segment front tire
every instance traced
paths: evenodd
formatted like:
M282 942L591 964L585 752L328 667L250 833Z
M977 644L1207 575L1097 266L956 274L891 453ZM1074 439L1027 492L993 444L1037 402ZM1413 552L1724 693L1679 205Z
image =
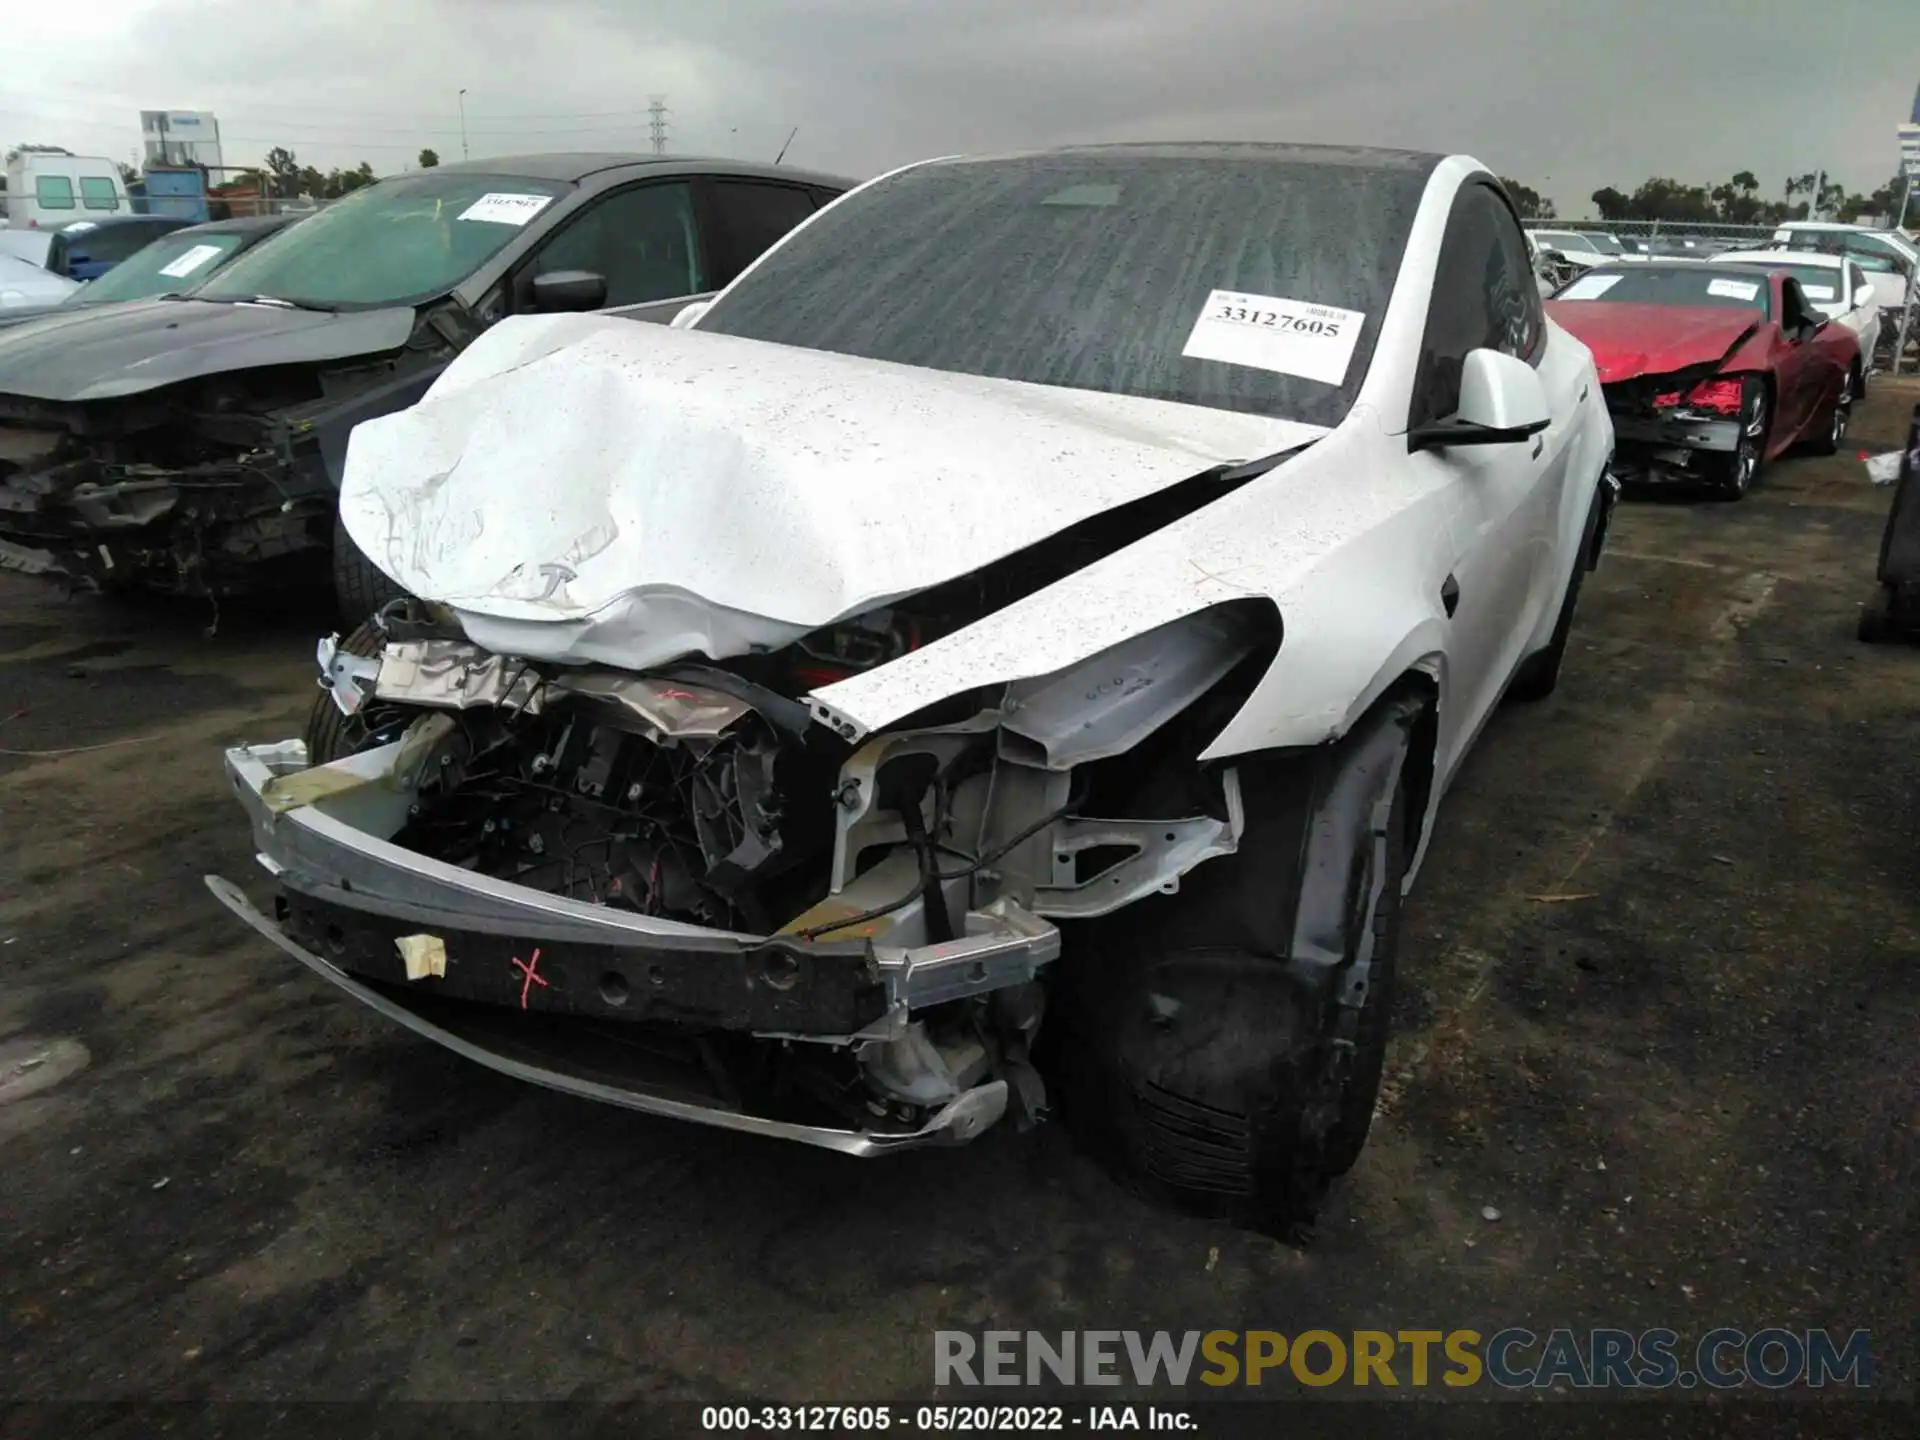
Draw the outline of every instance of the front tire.
M1247 825L1238 854L1191 871L1175 899L1155 897L1099 922L1063 956L1055 1037L1067 1114L1075 1129L1126 1183L1179 1207L1282 1234L1312 1222L1329 1184L1354 1166L1370 1133L1385 1062L1395 984L1401 891L1417 828L1404 766L1388 812L1383 873L1375 874L1372 827L1359 825L1363 883L1353 886L1337 967L1325 992L1298 979L1287 965L1303 837L1315 820L1317 770L1309 757L1274 765L1247 794ZM1368 903L1373 907L1370 964L1344 1067L1332 1070L1338 993L1354 962Z
M1741 408L1739 416L1740 432L1738 447L1732 454L1716 458L1719 462L1709 476L1713 493L1722 500L1741 500L1755 481L1765 458L1771 418L1768 392L1764 381L1750 377L1743 383Z
M344 627L358 627L393 600L406 598L407 593L374 565L354 541L336 512L333 523L332 578L340 622Z

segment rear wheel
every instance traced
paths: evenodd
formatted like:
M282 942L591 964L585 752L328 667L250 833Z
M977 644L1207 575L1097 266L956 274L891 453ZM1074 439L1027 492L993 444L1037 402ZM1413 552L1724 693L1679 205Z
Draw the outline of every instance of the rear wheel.
M1708 478L1715 493L1720 499L1741 500L1751 487L1764 461L1771 416L1766 385L1758 378L1748 378L1743 384L1739 420L1740 432L1736 450L1730 454L1715 457L1716 463Z
M1816 454L1831 455L1838 452L1845 439L1854 403L1859 391L1859 372L1856 368L1850 370L1839 393L1835 398L1820 435L1813 440L1809 448Z

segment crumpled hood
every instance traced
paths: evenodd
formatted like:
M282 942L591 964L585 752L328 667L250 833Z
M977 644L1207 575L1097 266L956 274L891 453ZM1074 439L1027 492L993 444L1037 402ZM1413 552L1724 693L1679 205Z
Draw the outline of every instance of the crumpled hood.
M1730 307L1616 303L1604 301L1559 301L1546 304L1549 315L1591 349L1601 384L1610 384L1639 376L1663 374L1722 361L1764 319L1759 311Z
M399 349L412 333L416 313L409 307L330 313L257 305L179 299L63 308L60 313L0 330L0 393L61 402L80 402L125 396L208 375L281 364L334 361Z
M360 548L412 594L453 606L474 642L503 653L642 668L690 652L717 658L772 644L967 573L1071 525L1222 464L1286 450L1327 433L1320 427L1184 405L967 376L606 317L557 315L506 320L468 347L415 408L361 424L352 434L343 481L340 517Z

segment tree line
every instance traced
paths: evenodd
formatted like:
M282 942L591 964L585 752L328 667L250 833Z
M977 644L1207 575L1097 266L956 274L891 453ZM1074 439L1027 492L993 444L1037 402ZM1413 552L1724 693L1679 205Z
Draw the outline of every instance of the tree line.
M1742 170L1717 186L1693 185L1667 177L1649 178L1629 193L1608 185L1589 196L1598 218L1609 221L1647 221L1768 225L1815 216L1849 222L1868 215L1899 215L1905 180L1898 174L1869 194L1850 193L1842 183L1822 180L1820 171L1786 177L1779 200L1762 194L1760 183L1754 172ZM1554 203L1529 186L1503 177L1503 183L1526 219L1557 219Z
M277 146L267 151L262 166L241 171L242 178L260 181L266 194L273 198L293 198L304 196L316 199L335 199L371 184L380 178L365 160L351 168L335 168L324 172L313 166L300 164L295 153L289 149ZM426 147L416 156L419 168L434 168L440 163L437 152Z

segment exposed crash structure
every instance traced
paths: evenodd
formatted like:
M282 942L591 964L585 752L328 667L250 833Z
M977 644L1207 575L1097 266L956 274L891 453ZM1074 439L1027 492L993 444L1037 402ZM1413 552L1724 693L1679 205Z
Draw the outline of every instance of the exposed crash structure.
M1305 147L1124 147L909 166L807 220L684 329L561 316L504 323L472 343L419 405L354 432L340 514L359 548L411 596L318 653L324 692L305 740L233 748L226 761L277 894L268 914L225 879L208 878L224 903L316 973L418 1033L522 1079L647 1111L865 1154L972 1137L1001 1118L1043 1114L1052 1095L1147 1185L1258 1221L1300 1216L1361 1152L1384 1058L1398 910L1447 780L1500 697L1553 689L1583 572L1597 562L1615 492L1590 357L1543 318L1519 224L1485 168L1465 159ZM1288 278L1208 265L1149 307L1132 247L1198 227L1233 255L1254 222L1282 254L1317 257ZM1079 275L1089 320L1072 355L1026 323ZM1499 276L1492 330L1435 295L1450 271ZM955 294L995 295L984 329L930 322ZM1073 273L1013 262L1046 250ZM1302 343L1263 336L1284 315Z
M93 588L220 596L326 578L337 503L336 476L354 423L414 401L480 327L457 306L330 315L267 301L223 304L161 299L34 322L0 333L0 565L32 573L60 574Z

